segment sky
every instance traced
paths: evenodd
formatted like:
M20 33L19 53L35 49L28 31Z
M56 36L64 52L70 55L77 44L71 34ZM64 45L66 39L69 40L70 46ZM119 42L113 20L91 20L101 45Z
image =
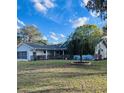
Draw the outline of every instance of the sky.
M24 26L29 25L33 25L39 29L39 30L43 35L43 39L48 40L48 44L49 43L55 44L65 42L68 37L71 33L75 31L76 27L86 24L95 24L99 27L102 28L105 24L106 22L102 20L98 17L99 13L97 14L94 12L89 12L85 7L86 3L87 5L88 0L18 0L17 3L17 27L18 29Z

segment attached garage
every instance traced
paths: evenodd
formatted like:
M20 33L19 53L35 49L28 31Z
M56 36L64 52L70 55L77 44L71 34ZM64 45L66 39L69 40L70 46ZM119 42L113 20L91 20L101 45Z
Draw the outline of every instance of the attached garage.
M27 59L27 51L18 51L17 54L17 58L20 59Z
M32 47L28 46L28 45L23 43L23 44L18 45L17 50L17 60L20 61L27 61L31 60L31 53Z

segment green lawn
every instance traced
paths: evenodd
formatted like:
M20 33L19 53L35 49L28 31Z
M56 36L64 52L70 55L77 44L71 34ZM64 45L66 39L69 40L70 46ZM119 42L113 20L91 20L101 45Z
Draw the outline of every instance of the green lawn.
M71 61L59 60L51 60L45 61L44 59L44 61L26 62L18 62L18 73L17 77L18 81L18 93L106 93L107 91L107 62L105 61L92 61L92 65L88 66L78 65L73 65L72 66Z

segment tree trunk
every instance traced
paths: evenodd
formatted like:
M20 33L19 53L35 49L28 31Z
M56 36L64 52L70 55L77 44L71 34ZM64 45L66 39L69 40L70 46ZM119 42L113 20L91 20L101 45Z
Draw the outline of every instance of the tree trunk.
M80 62L82 62L82 55L80 53Z

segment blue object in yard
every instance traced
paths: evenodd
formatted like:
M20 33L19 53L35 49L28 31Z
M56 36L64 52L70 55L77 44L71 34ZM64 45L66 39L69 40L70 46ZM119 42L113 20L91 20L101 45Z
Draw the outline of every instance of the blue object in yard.
M83 55L82 58L82 60L94 60L96 58L92 55ZM74 55L73 58L75 60L80 60L80 56L78 55Z
M84 60L94 60L96 58L94 56L90 55L83 55L82 58Z
M75 60L80 60L80 56L78 55L74 55L73 58Z

